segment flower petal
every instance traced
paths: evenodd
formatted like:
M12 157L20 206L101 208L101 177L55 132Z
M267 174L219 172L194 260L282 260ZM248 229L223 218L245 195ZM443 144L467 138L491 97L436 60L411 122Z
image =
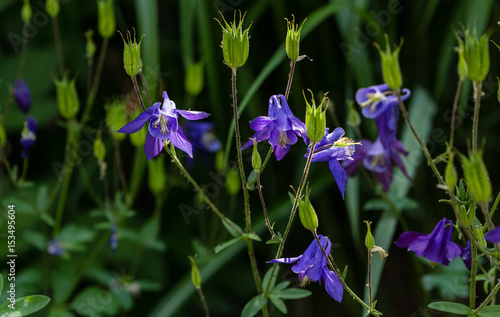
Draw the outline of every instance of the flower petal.
M274 145L272 147L276 157L276 160L279 161L287 154L290 148L289 146Z
M147 133L145 144L145 148L144 148L147 158L151 161L152 158L156 156L162 151L164 144L165 143L161 140L152 136L150 133Z
M488 242L495 243L500 243L500 227L496 227L495 229L487 233L484 237Z
M170 135L170 141L174 146L183 151L190 157L193 157L192 150L192 146L188 139L187 139L183 133L182 128L179 126L176 132L171 132Z
M336 273L332 271L325 268L323 270L323 279L325 284L325 288L327 292L332 298L338 302L342 302L343 292L343 288Z
M274 259L270 261L265 262L267 263L281 263L290 264L295 262L301 258L303 256L301 255L297 257L288 258L284 258Z
M179 114L186 119L191 120L198 120L203 119L211 115L207 113L202 111L194 111L182 110L174 109L173 112Z
M343 167L341 165L336 158L333 158L329 160L329 166L332 173L343 198L344 198L344 195L348 180L347 174Z
M274 120L270 118L265 116L260 116L249 122L250 128L255 131L259 131L263 129Z
M143 112L136 117L135 119L128 123L117 131L115 132L118 133L133 133L137 132L142 129L142 128L146 122L152 118L153 116L150 112L146 111L147 112Z
M274 129L274 124L272 121L271 123L261 130L256 132L249 141L248 141L242 146L241 150L243 150L253 145L253 140L254 138L257 142L266 140L270 137L271 133Z
M408 248L411 243L421 236L424 236L425 234L413 231L408 231L403 233L402 233L396 242L396 245L401 248Z

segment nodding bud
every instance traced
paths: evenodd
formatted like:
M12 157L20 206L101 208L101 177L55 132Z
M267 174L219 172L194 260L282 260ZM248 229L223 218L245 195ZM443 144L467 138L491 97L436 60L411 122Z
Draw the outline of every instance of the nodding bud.
M24 23L26 24L30 23L32 16L32 9L29 0L24 0L24 2L21 11L21 17Z
M370 251L374 248L375 244L374 238L371 232L371 221L363 221L366 223L367 227L367 232L365 238L365 244L366 248Z
M468 68L468 76L471 80L475 82L479 82L483 81L486 77L489 71L490 66L489 51L488 45L491 32L492 31L488 31L484 34L478 39L476 27L474 27L471 35L468 27L465 31L465 38L464 53Z
M32 103L30 90L28 85L25 80L21 79L19 79L14 82L13 90L14 98L18 106L24 113L28 113L31 107L31 103Z
M224 23L224 27L221 22L217 20L223 31L223 36L221 45L223 52L224 62L235 72L237 68L241 67L246 63L249 53L249 30L251 25L244 31L242 26L246 13L242 16L240 10L240 17L238 25L236 22L236 11L235 9L233 22L227 23L227 22L221 12L221 16Z
M384 82L392 89L396 91L401 87L403 82L400 68L399 63L399 53L403 44L403 39L401 39L400 43L394 50L394 52L391 51L389 43L389 39L387 34L385 34L386 48L384 52L378 43L374 43L380 55L382 64L382 69Z
M138 43L136 42L135 31L134 29L134 35L132 39L130 31L127 31L126 36L127 34L127 42L121 33L120 34L122 37L124 44L124 51L123 56L124 64L124 68L127 74L131 77L135 77L142 70L143 64L141 58L141 44L143 35Z
M54 80L56 87L56 92L60 114L66 119L69 120L75 117L79 111L80 105L78 95L76 89L76 78L69 80L66 75L65 75L61 81Z
M104 38L110 38L114 34L116 30L116 26L114 10L113 5L113 0L97 0L98 10L98 31L100 35Z
M299 214L300 220L303 226L308 230L315 230L318 226L318 218L314 208L310 202L309 195L310 197L310 190L307 185L305 197L305 200L299 199Z
M469 154L469 158L468 158L461 154L461 159L464 171L464 177L467 184L469 190L474 197L477 202L486 202L489 198L491 194L492 189L491 184L486 166L482 158L482 151L479 151L475 154Z
M325 94L322 101L319 106L316 106L313 93L309 90L311 94L311 104L309 104L305 96L304 91L303 93L306 104L306 114L305 119L306 129L307 135L311 142L318 142L324 137L326 125L326 112L328 105L328 99ZM327 103L324 109L322 109L325 102Z
M198 61L200 62L194 63L190 62L187 66L186 71L185 84L185 88L189 95L196 96L200 94L203 88L204 84L204 73L203 69L204 65L203 61Z
M458 178L456 169L454 165L453 155L450 155L445 171L445 182L448 187L451 191L452 192L454 192L456 184L457 184Z
M261 157L257 148L257 143L258 143L254 138L253 140L253 144L252 161L252 167L253 167L255 171L259 171L261 167L262 163L262 161Z
M60 9L59 0L48 0L46 1L46 5L45 7L48 14L53 18L57 16L59 12Z
M295 24L295 18L292 14L292 22L285 18L287 22L286 46L286 52L289 58L293 62L299 60L300 44L300 33L303 26L306 20L303 21L300 27Z
M106 149L101 137L100 133L98 133L98 134L94 141L93 148L93 153L95 158L99 161L105 160L104 159L106 153Z
M201 287L201 276L195 260L196 256L195 254L195 257L189 256L189 257L191 264L191 277L193 285L197 288L197 289Z

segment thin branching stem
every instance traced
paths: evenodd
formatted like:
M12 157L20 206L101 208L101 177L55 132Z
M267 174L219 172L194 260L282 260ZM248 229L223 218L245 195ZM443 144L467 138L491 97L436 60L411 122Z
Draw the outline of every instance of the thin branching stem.
M472 152L474 156L477 152L478 136L478 129L479 113L481 100L482 86L482 82L480 81L474 81L473 84L473 90L475 103L473 120L472 137Z

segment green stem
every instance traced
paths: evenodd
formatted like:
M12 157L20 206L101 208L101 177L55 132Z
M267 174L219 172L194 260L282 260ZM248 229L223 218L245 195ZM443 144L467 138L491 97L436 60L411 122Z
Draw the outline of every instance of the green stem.
M259 173L261 176L269 160L272 155L273 151L272 146L270 146L267 154L260 169L259 168Z
M479 113L481 100L482 82L480 81L474 81L473 84L474 97L475 103L473 120L472 137L472 149L473 155L477 153L477 149L478 129Z
M455 131L456 116L461 89L463 83L463 79L460 79L457 85L457 89L455 95L452 111L451 123L450 130L450 144L449 142L450 151L453 148Z
M149 90L147 86L147 83L143 74L142 70L139 71L139 72L143 85L144 85L147 96L148 97L149 105L152 106L152 100L150 96Z
M24 69L26 58L26 54L28 42L28 39L26 35L28 33L24 31L30 26L30 22L23 24L23 45L21 49L21 53L19 66L18 69L17 78L21 78Z
M472 243L471 244L471 254L472 258L471 265L470 289L470 293L469 306L471 310L475 309L476 287L476 282L477 260L477 250L476 246Z
M203 305L205 313L205 317L209 317L210 316L208 306L202 290L201 287L196 287L197 290L200 297L200 299Z
M87 172L83 164L79 164L78 168L84 184L89 194L94 201L99 207L103 207L103 203L99 196L96 193L93 187L90 182Z
M368 273L368 282L369 298L369 307L372 307L373 301L372 295L371 276L371 259L372 257L371 252L372 251L368 250L368 261L367 265Z
M28 167L28 157L26 157L23 161L23 168L21 176L18 181L18 184L21 184L25 178L27 173Z
M86 106L84 112L82 116L82 123L88 122L90 113L96 97L99 86L102 71L107 51L109 40L107 37L103 41L99 56L98 61L95 72L93 77L92 82L87 98ZM90 72L89 75L90 78Z
M289 100L288 99L289 95L290 92L293 79L295 66L296 65L296 61L291 61L290 66L290 71L289 76L285 93L285 99Z
M54 39L56 48L58 64L61 77L64 75L65 71L62 48L60 33L59 28L58 20L57 16L56 16L52 18L52 22L54 35Z
M137 80L136 76L132 77L131 76L135 90L136 93L139 101L141 105L142 110L145 111L146 111L146 109L143 102L140 91Z
M265 219L265 223L273 239L278 239L278 238L275 233L274 234L273 228L268 217L267 210L265 202L263 195L262 188L260 180L260 172L257 171L256 174L257 183L257 187L262 206Z
M120 142L115 139L114 140L114 151L115 169L116 173L117 173L121 188L125 198L125 201L129 201L130 199L128 195L127 188L128 188L127 184L123 170L123 168L121 160L121 156L119 147L119 143Z
M144 156L143 151L140 147L136 147L131 175L129 186L129 193L127 203L128 207L132 205L138 192L139 186L142 178L144 167Z
M494 300L497 293L500 289L500 281L499 281L487 297L480 305L478 308L473 311L474 316L477 316L478 313L487 306L490 301Z

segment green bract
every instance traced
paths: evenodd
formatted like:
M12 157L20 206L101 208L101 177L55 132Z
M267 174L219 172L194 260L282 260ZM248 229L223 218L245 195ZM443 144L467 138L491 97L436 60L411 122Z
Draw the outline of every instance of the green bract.
M233 71L244 65L248 57L249 51L249 37L248 35L251 24L246 30L243 30L242 26L245 15L242 17L240 11L240 20L238 26L236 23L236 10L234 16L234 21L228 24L221 13L221 15L224 22L224 27L219 20L217 20L222 28L223 32L223 36L221 46L223 51L223 55L226 65L233 69Z
M66 119L71 119L75 117L79 110L80 106L78 96L75 85L76 77L69 81L65 74L62 81L54 80L56 87L56 91L59 109L61 115Z
M323 137L325 133L326 123L326 110L328 106L328 100L325 94L320 105L316 106L313 93L309 90L311 93L311 101L312 105L308 103L308 102L303 91L304 98L306 102L306 113L305 120L307 135L311 142L316 142L320 141ZM323 105L326 101L326 107L322 111Z
M456 169L454 165L453 157L451 156L447 164L445 171L445 182L449 189L453 192L457 183L458 178Z
M399 64L399 53L404 41L402 38L399 44L395 49L394 52L391 52L388 36L389 35L385 34L386 48L384 52L378 43L374 43L381 56L382 68L384 82L392 89L396 91L401 87L403 82Z
M113 0L97 0L98 8L98 30L100 35L104 38L109 38L115 33L116 27L115 17L113 5Z
M143 64L141 59L141 55L140 46L142 41L142 37L138 44L136 41L135 32L134 30L134 36L132 40L130 31L127 31L127 42L121 33L120 34L124 42L124 54L123 52L124 67L127 74L131 77L135 77L142 69Z
M287 24L286 47L286 51L288 56L292 61L296 61L299 59L300 43L300 34L303 24L304 26L305 20L302 23L300 27L295 24L295 18L292 14L292 22L287 19Z

